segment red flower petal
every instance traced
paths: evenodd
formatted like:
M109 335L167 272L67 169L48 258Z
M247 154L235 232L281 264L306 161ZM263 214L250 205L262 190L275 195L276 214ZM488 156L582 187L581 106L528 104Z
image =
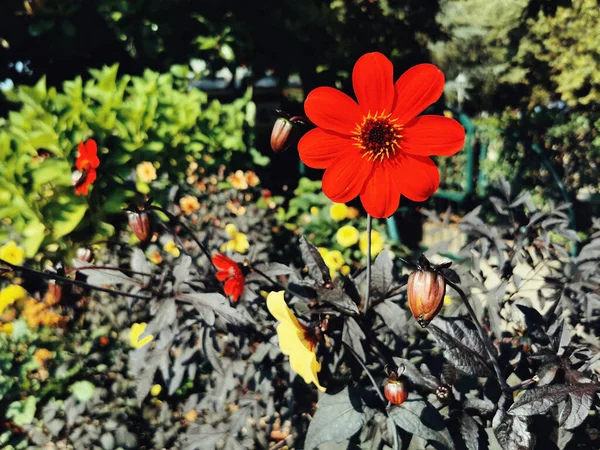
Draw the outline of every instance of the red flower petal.
M393 178L394 174L389 169L388 165L384 164L376 164L370 176L366 182L360 196L363 206L368 213L375 218L383 218L391 216L398 208L400 200L401 192Z
M224 286L224 290L226 294L233 297L235 303L241 293L240 291L240 287L238 281L234 278L230 278L225 282Z
M85 144L86 152L86 156L92 168L98 168L100 163L99 159L97 155L97 145L94 139L88 139Z
M357 148L355 151L339 158L332 163L327 169L323 177L322 185L323 191L328 198L337 203L344 203L358 196L362 190L366 180L371 172L372 164L362 157Z
M212 257L212 261L215 266L219 269L227 271L231 267L235 264L235 262L229 258L228 258L221 254L216 254Z
M444 88L444 74L432 64L420 64L409 69L399 78L395 84L396 94L396 101L393 114L398 120L398 124L405 124L415 117L440 98Z
M390 60L382 54L377 52L364 54L355 64L352 75L353 88L363 115L386 112L390 113L394 104L395 95L395 91L393 79L393 66Z
M401 184L398 183L403 195L414 201L425 201L435 193L439 186L440 182L440 178L438 170L434 162L429 157L423 156L407 155L399 161L399 166L394 176L396 180L401 180Z
M432 155L447 156L453 155L463 148L465 140L465 132L462 126L456 120L440 116L421 116L410 121L402 131L403 137L400 145L402 150L415 155L428 156Z
M228 270L218 270L216 274L216 276L219 281L223 281L229 278L231 278L232 275L231 274Z
M362 116L361 111L357 103L348 96L340 91L330 87L319 87L310 92L304 103L305 112L308 118L318 127L348 135L356 128L356 124L362 122Z
M347 137L343 137L336 133L330 132L317 128L315 128L304 135L298 143L298 148L300 159L309 167L320 169L326 168L330 165L337 159L346 153L356 150L351 139Z

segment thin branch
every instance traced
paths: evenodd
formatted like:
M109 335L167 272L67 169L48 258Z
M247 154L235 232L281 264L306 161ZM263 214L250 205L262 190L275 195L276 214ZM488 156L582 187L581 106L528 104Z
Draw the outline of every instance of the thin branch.
M255 267L251 265L249 265L251 271L256 273L264 278L273 284L284 290L291 295L295 296L309 302L312 300L302 295L291 290L285 286Z
M342 341L345 347L350 351L357 361L362 367L368 376L379 397L385 406L387 406L387 402L381 391L379 386L368 368L365 363L352 347L346 343Z
M447 284L457 292L463 301L476 327L485 347L496 374L497 379L505 393L511 393L510 387L507 383L503 375L498 362L491 342L488 335L484 331L466 295L462 289L444 276Z
M0 263L10 267L13 271L29 273L37 276L41 278L50 279L98 291L109 293L113 295L119 295L132 298L144 300L148 300L152 298L152 296L144 296L111 289L93 285L77 280L75 280L52 273L39 271L25 267L12 264L4 260L0 259Z

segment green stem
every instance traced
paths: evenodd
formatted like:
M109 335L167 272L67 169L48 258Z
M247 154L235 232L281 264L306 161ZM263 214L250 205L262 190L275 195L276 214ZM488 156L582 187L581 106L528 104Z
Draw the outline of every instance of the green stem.
M363 311L364 315L368 313L370 299L371 281L371 238L372 220L372 216L369 214L367 214L367 268L366 266L367 273L367 277L366 284L367 282L366 292Z

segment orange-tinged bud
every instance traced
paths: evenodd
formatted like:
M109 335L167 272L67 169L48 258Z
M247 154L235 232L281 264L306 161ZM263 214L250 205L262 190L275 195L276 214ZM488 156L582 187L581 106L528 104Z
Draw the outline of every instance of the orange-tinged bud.
M128 219L129 225L131 229L137 238L142 242L146 242L151 236L151 230L150 223L148 215L144 212L139 212L129 211L128 214Z
M395 405L399 405L403 403L408 397L408 393L404 385L401 381L392 379L392 377L387 380L384 389L384 394L386 399L391 403Z
M422 327L426 327L429 323L437 314L441 308L446 289L446 284L443 275L432 270L425 269L412 272L409 277L407 294L409 307L413 315L417 321Z
M276 121L273 127L270 143L272 148L274 152L278 152L286 150L289 147L291 140L290 138L294 127L293 123L288 119L283 117L279 117Z

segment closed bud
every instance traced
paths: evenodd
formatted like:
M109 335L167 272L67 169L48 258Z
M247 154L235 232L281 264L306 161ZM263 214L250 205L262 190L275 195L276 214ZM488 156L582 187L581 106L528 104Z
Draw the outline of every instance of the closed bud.
M148 215L144 211L140 212L130 211L128 214L128 219L129 225L131 229L135 235L141 242L145 242L149 240L151 236L151 230L150 223Z
M93 253L91 249L86 247L81 247L77 249L76 255L77 259L79 259L86 262L91 262L93 258Z
M416 320L422 327L426 327L429 323L437 314L441 308L446 289L446 284L443 275L435 271L426 269L427 270L417 270L410 274L408 281L408 288L407 292L408 302L411 311Z
M403 383L391 376L386 382L384 389L384 394L386 399L391 403L395 405L399 405L403 403L408 397L408 393Z
M294 126L290 119L282 117L279 117L276 121L273 127L270 143L272 148L275 153L286 150L289 146L291 141L291 136Z

